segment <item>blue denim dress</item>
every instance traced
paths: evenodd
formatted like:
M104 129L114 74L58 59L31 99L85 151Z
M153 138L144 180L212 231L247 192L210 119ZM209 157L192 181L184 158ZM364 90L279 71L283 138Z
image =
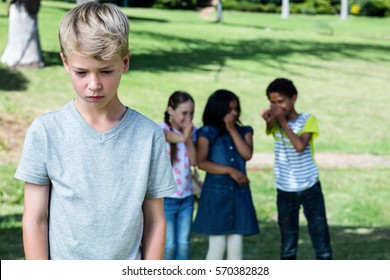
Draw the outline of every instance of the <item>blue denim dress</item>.
M240 186L228 175L224 175L207 173L203 185L196 217L193 226L192 231L197 233L209 235L221 235L232 234L251 235L259 233L259 227L252 199L249 185L244 186ZM213 162L224 165L232 166L246 174L246 162L239 154L228 132L220 133L217 128L210 126L203 126L198 131L198 137L205 137L209 142L209 154L208 159ZM253 133L252 127L246 126L238 126L237 129L242 137L249 132Z

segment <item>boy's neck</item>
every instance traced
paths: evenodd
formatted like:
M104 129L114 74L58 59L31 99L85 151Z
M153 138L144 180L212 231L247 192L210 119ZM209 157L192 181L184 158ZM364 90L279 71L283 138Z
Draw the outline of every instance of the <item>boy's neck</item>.
M287 115L286 118L288 121L294 121L299 116L298 112L295 111L295 109Z
M118 102L114 102L111 104L106 104L109 105L101 108L98 108L90 106L86 106L76 98L74 101L74 105L86 122L95 129L101 132L105 132L110 130L114 127L120 122L124 115L126 111L126 107L118 100Z

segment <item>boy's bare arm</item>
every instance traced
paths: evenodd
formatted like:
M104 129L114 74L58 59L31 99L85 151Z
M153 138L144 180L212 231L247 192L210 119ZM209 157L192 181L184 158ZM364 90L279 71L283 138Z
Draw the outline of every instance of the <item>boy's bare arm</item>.
M144 222L144 228L142 242L143 258L146 260L160 260L164 258L165 236L166 226L164 212L164 202L163 197L159 199L146 199L143 204Z
M268 132L272 130L272 129L276 123L275 119L272 115L271 113L271 109L270 108L263 110L263 111L261 115L262 117L266 122L266 129Z
M299 136L292 131L286 120L284 120L279 122L280 126L281 126L297 152L299 153L304 151L309 143L311 139L312 135L312 133L303 133L303 134Z
M29 183L25 183L24 196L24 210L22 223L23 225L23 241L26 260L27 259L47 260L49 256L48 233L48 206L50 186L46 185L37 185Z
M286 114L285 109L284 111L282 107L275 105L271 105L270 112L273 117L275 120L284 131L286 135L289 139L297 152L300 153L304 151L309 143L311 139L312 135L312 133L303 133L303 134L299 136L292 131L291 127L290 127L286 118Z

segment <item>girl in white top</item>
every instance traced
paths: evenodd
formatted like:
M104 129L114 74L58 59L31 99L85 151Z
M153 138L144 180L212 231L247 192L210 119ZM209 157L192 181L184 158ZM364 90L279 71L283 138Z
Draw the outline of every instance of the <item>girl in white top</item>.
M194 126L192 121L194 112L194 100L189 94L183 91L176 91L169 97L167 108L165 112L164 122L160 124L164 131L166 141L168 150L171 160L177 187L177 192L169 197L164 198L164 209L166 220L166 241L164 259L173 260L189 259L190 247L190 236L192 221L194 199L193 190L191 182L191 165L196 166L196 155L194 141Z

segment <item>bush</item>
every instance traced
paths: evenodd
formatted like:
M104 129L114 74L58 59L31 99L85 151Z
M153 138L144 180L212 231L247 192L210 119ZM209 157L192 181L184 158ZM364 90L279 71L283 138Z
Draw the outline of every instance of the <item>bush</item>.
M294 14L298 13L307 14L338 14L340 11L340 0L290 0L290 13ZM281 10L281 6L282 0L223 0L223 10L232 10L252 12L279 13ZM376 16L382 17L390 15L390 0L349 0L350 13L355 15ZM195 9L196 7L197 0L127 0L131 6L148 5L154 4L153 6L158 8L177 9ZM118 0L123 2L124 0Z
M265 4L264 11L266 13L276 13L277 9L277 8L276 4L271 3L266 5Z
M97 2L102 2L100 3L107 2L114 3L118 5L119 6L139 7L150 7L154 4L155 0L97 0Z
M270 13L279 13L281 9L282 0L224 0L223 5L224 9L228 10L229 9L245 11L263 12ZM339 4L339 0L290 0L290 12L293 13L316 14L335 14L337 11L336 7L332 5L332 3Z
M371 1L366 1L362 4L360 12L361 15L370 16L382 17L389 16L390 14L390 0L369 0Z
M154 7L160 8L175 9L182 9L186 10L191 9L191 10L196 8L192 0L158 0L156 1L155 2Z
M246 1L226 0L224 1L223 2L223 9L228 10L234 10L252 12L264 12L264 5L258 2Z

